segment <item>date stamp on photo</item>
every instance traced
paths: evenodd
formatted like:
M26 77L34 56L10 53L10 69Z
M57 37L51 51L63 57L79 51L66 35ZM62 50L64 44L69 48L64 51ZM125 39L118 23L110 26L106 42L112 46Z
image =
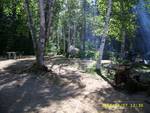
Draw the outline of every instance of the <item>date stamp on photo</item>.
M144 108L144 104L140 103L136 104L131 103L133 104L116 104L104 103L106 104L102 104L102 107L107 109L114 108Z

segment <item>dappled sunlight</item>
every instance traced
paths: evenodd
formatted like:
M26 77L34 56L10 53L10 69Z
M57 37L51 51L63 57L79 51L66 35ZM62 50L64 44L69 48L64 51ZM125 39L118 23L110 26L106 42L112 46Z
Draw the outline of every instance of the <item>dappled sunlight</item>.
M138 94L130 95L126 93L114 90L112 86L105 81L99 76L91 76L91 74L86 73L82 73L82 71L74 70L69 68L70 63L69 65L62 68L58 74L55 68L52 73L45 73L44 75L40 75L40 73L26 73L28 72L17 74L18 73L12 75L12 70L17 69L18 65L22 67L24 63L27 65L31 64L31 60L25 59L27 60L22 60L15 62L10 62L9 66L4 68L5 70L1 72L0 77L0 99L1 99L0 103L0 107L2 112L18 113L36 112L43 113L69 113L73 111L77 113L105 113L109 112L116 113L141 113L142 110L148 110L147 104L145 102L146 96L142 94ZM119 108L116 106L107 106L104 104L132 104L130 103L137 104L135 103L144 104L144 108L133 108L123 107ZM52 75L55 75L53 79Z
M51 82L47 82L43 79L37 79L36 75L34 75L34 76L28 73L24 74L13 74L9 73L11 68L9 67L7 67L5 71L6 72L1 73L1 78L0 85L1 83L0 93L1 103L0 101L1 108L3 112L7 112L6 110L11 110L9 111L8 112L21 112L38 111L38 109L45 106L49 106L51 102L59 101L63 100L80 95L80 92L82 92L82 87L81 89L75 86L70 84L70 85L54 84L50 81ZM14 64L13 63L8 66L11 66L18 65L26 63L24 62L26 61L21 61ZM30 61L28 59L26 62L30 63ZM7 75L3 76L4 73L7 73Z
M0 113L149 113L150 111L150 0L0 0Z

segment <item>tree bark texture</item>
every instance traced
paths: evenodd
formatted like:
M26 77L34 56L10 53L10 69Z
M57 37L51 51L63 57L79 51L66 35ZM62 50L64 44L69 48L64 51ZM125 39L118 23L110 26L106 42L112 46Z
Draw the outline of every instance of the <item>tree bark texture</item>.
M107 35L109 28L109 24L110 18L112 7L112 0L108 0L108 7L107 11L106 16L104 27L104 31L103 32L100 46L99 51L99 58L96 65L96 69L99 70L100 70L101 66L101 63L103 55L105 44Z

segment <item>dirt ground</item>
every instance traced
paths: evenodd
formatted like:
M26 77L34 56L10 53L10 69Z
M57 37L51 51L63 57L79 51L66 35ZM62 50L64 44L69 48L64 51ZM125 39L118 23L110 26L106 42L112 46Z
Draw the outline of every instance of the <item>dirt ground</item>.
M52 58L48 59L46 63L47 63L48 67L52 69L54 73L28 73L26 72L22 73L19 71L27 68L34 62L34 58L24 58L26 59L12 60L6 60L0 61L0 113L150 113L150 104L146 100L150 99L150 98L143 93L132 94L128 94L122 91L122 92L114 90L112 86L110 85L99 76L95 74L88 74L83 71L84 66L89 65L87 61L78 61L74 59L70 60L63 60L60 58Z

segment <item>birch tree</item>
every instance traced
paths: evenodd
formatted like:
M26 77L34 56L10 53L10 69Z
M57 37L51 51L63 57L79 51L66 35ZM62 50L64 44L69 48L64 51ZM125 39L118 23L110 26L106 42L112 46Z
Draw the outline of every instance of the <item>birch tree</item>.
M111 14L112 6L112 0L108 0L108 4L107 2L108 6L108 7L105 19L104 29L101 38L102 36L99 50L99 57L97 61L96 68L98 70L100 70L101 66L101 63L103 55L105 44L105 43L107 36L109 28L109 23Z
M29 28L31 33L33 43L36 57L36 67L37 69L46 70L47 72L48 68L45 65L44 58L44 54L46 45L46 41L47 41L50 35L51 25L53 13L52 14L53 10L53 7L55 0L39 0L38 2L39 6L38 11L39 9L40 20L39 18L40 22L39 21L40 25L39 37L35 37L38 36L35 31L35 24L33 23L33 19L32 12L30 8L30 4L29 0L25 0L25 6L28 17Z
M121 56L124 56L125 46L125 39L127 35L128 37L126 38L132 38L136 32L136 17L134 13L132 11L133 7L137 4L137 0L131 0L133 1L127 0L126 1L120 0L111 1L111 8L109 5L109 1L103 0L98 0L98 9L100 13L100 14L96 19L98 22L99 27L97 29L96 27L95 33L99 36L101 36L101 40L99 52L99 58L97 62L96 69L98 69L99 70L101 66L101 62L103 55L104 50L105 42L107 38L105 37L112 38L116 38L114 39L120 41L121 45L120 49L122 54ZM109 11L110 9L110 13L109 15Z

